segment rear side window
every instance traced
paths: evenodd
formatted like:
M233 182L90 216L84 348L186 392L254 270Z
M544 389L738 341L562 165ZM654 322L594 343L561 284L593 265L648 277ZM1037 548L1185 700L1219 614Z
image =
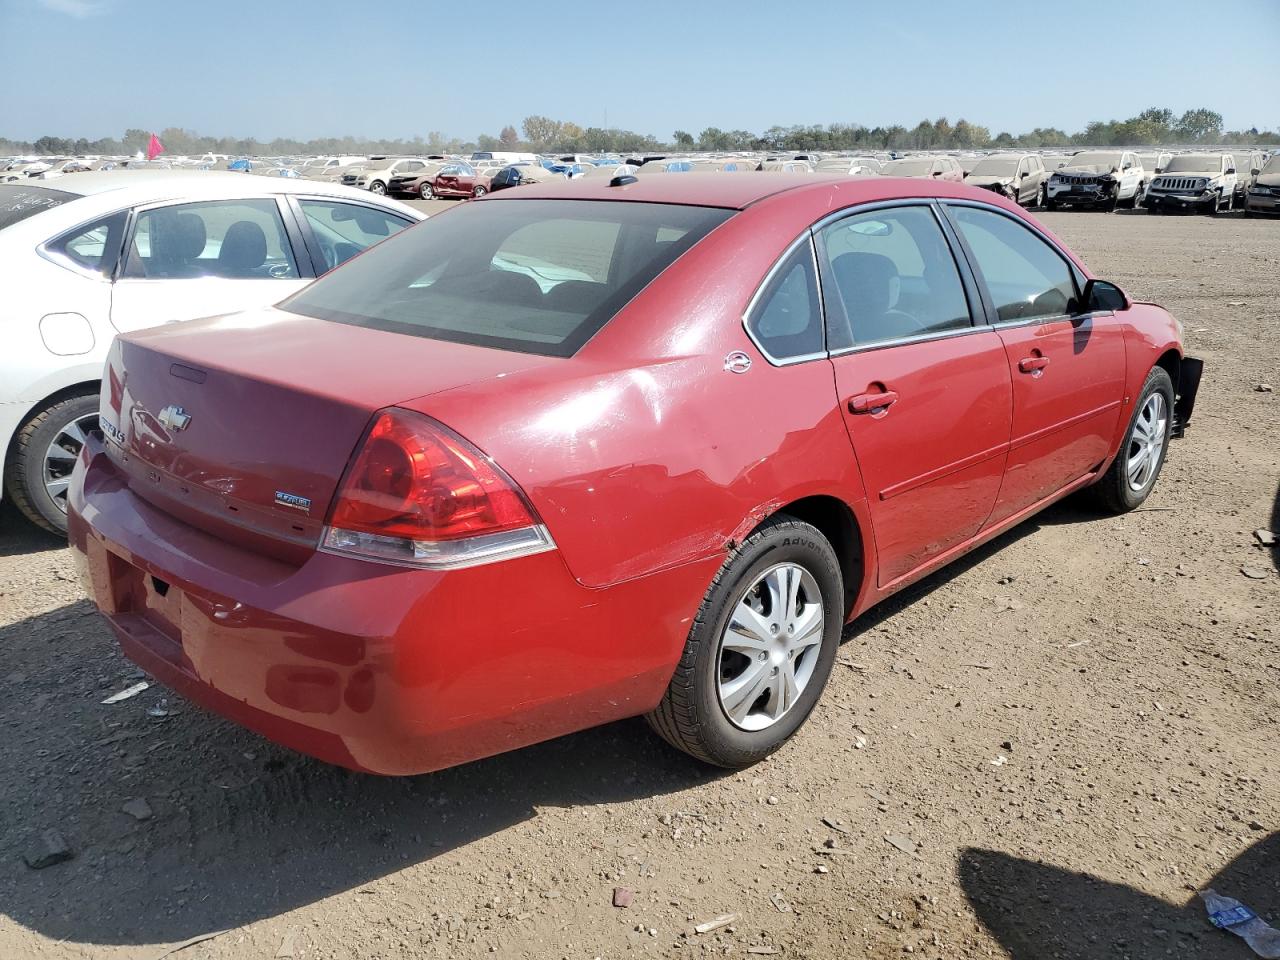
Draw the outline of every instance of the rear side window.
M931 208L905 205L848 217L823 229L824 293L833 330L833 348L851 335L854 346L877 343L971 327L970 309L953 255ZM847 316L847 325L841 336L836 317Z
M121 211L91 225L79 227L49 242L46 247L49 252L60 256L70 264L83 270L109 277L114 270L119 254L126 217L125 212Z
M649 282L733 212L728 210L665 204L535 199L474 203L426 221L329 274L285 302L284 308L307 316L412 335L552 356L571 356Z
M291 279L299 276L276 201L269 199L240 199L183 204L142 211L137 216L128 251L124 275L131 278L164 279L189 279L207 277L234 279Z
M972 207L952 206L949 212L976 260L975 266L985 283L996 308L998 320L1002 322L1057 316L1074 312L1077 308L1077 293L1072 270L1055 249L1028 228L1001 214Z
M824 338L812 247L808 241L798 245L776 270L762 291L748 318L748 327L761 349L773 360L784 361L824 353Z
M21 185L6 184L0 186L0 229L13 225L45 210L52 209L79 198L78 194L44 188Z

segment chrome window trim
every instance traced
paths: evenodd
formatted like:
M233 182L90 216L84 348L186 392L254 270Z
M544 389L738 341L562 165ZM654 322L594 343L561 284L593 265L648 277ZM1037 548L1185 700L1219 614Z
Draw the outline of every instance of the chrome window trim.
M924 333L908 337L872 342L832 351L828 354L831 358L892 347L953 338L986 332L993 333L996 329L989 323L962 328Z
M742 316L742 325L748 337L759 352L772 366L783 367L825 358L829 355L825 348L826 338L826 312L822 295L821 280L813 238L812 229L807 229L788 245L781 256L776 260L754 292ZM810 262L814 278L814 289L817 295L818 310L824 346L823 351L784 358L775 357L765 348L752 329L751 319L762 297L782 268L801 246L808 242Z

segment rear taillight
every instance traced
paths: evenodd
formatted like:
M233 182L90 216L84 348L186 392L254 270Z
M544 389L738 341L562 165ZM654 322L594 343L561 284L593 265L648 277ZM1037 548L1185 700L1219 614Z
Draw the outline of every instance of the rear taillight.
M554 549L553 541L513 481L493 461L466 440L430 418L400 408L378 412L342 482L327 523L322 547L328 551L408 565L436 568L456 568Z

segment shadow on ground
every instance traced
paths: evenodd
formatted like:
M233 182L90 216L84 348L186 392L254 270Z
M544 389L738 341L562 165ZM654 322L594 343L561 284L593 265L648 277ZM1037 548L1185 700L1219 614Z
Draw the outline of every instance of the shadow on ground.
M1111 883L1089 875L988 850L968 849L961 854L958 870L960 884L980 919L1013 960L1095 960L1102 957L1123 957L1138 960L1183 956L1206 960L1243 960L1254 955L1239 937L1210 927L1201 898L1190 892L1186 901L1172 904L1128 886ZM1261 916L1280 910L1280 834L1272 834L1251 847L1204 885L1247 904Z
M687 789L722 775L661 744L639 720L622 722L436 774L397 779L359 775L304 758L180 700L157 686L125 702L105 706L99 701L139 679L86 600L0 629L5 665L0 671L0 766L7 772L0 807L0 911L50 940L97 944L152 944L169 942L270 917L382 878L537 816L538 808L606 804ZM76 853L74 859L36 871L22 859L46 829L59 830ZM131 797L146 797L155 815L142 823L120 810ZM168 707L169 716L150 716L147 708ZM434 908L429 901L417 905L428 916Z
M0 503L0 557L8 557L39 553L66 548L66 537L56 537L38 528L28 520L7 499Z

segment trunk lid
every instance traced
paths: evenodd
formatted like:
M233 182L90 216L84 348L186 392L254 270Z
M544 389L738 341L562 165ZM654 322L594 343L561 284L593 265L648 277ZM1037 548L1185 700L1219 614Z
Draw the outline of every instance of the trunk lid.
M270 309L144 330L117 339L111 348L100 400L107 451L132 491L156 507L211 535L299 564L315 550L330 505L344 471L375 411L443 390L553 362L547 358L361 328Z

